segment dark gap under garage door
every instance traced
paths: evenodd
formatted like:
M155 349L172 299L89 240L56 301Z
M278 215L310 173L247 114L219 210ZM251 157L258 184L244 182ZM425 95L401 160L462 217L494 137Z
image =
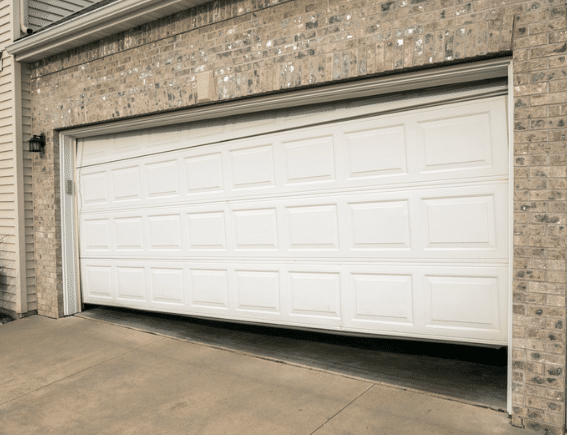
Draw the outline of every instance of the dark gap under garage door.
M506 396L507 380L506 375L507 353L506 348L489 348L443 343L347 336L324 333L249 325L191 318L169 314L143 312L130 309L87 305L80 316L109 322L174 337L252 353L264 357L301 364L404 388L415 389L469 403L504 411L506 407Z

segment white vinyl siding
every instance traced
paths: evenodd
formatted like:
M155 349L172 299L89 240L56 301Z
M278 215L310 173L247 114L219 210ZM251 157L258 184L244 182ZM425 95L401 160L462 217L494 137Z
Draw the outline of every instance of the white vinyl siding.
M3 52L3 67L0 73L0 268L0 308L20 313L37 309L37 300L35 282L34 236L33 232L32 165L30 157L26 151L18 164L17 150L25 145L24 140L28 138L31 131L31 112L29 72L26 65L19 69L18 65L14 65L14 58ZM19 28L12 23L12 7L19 7L19 3L2 0L0 4L0 48L4 47L13 40L13 31L19 32ZM23 136L19 137L22 143L16 143L21 125L17 125L16 118L16 102L20 96L19 81L22 83L22 108ZM18 199L17 194L18 179L24 184L20 193L23 197ZM15 74L22 74L17 78Z
M32 182L32 161L29 153L24 152L23 166L24 190L25 247L26 271L27 301L27 307L28 311L37 310L37 301L35 275L35 255L34 244L33 221L33 205ZM22 122L24 146L32 134L31 121L32 123L31 108L31 90L29 64L22 64L21 72L22 76Z
M15 167L16 163L14 149L13 96L13 58L3 53L3 68L0 74L0 269L0 307L12 311L16 311L17 285L17 245L16 236L17 208L15 196ZM5 0L0 2L0 48L4 46L11 41L11 27L10 2Z
M93 4L97 2L97 0L28 0L28 14L29 26L34 29L37 30L61 19L67 16Z

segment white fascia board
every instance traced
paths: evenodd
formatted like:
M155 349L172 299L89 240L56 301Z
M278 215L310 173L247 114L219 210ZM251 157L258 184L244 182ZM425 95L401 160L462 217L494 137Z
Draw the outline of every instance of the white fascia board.
M89 43L120 32L205 3L211 0L122 0L104 6L69 20L37 32L13 43L6 48L9 53L15 56L16 61L25 62L34 62L48 57Z

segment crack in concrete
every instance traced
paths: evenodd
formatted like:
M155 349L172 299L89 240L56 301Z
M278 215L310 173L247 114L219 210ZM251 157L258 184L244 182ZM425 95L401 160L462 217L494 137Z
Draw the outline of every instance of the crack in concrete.
M352 404L365 394L377 384L372 384L364 391L351 401L333 415L325 422L314 430L314 431L309 434L313 435L337 416Z

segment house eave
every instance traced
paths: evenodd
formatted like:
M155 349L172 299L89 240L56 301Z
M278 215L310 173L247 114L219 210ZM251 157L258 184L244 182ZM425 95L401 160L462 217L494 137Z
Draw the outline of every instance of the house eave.
M16 61L23 62L34 62L48 57L89 43L120 32L205 3L211 0L122 0L104 6L47 28L17 41L6 47L7 52L15 56Z

